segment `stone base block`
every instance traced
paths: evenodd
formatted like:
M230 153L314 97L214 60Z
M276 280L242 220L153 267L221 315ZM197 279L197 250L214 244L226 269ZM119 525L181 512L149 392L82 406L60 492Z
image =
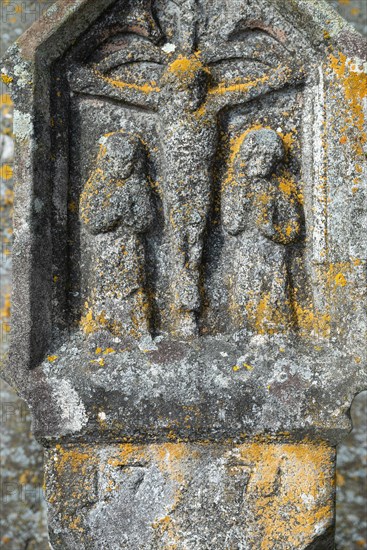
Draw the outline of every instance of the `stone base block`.
M335 449L324 444L307 442L293 443L255 442L239 445L203 443L167 443L144 445L127 444L103 446L75 445L70 446L58 445L46 451L46 494L49 511L50 536L53 549L108 549L233 550L247 549L256 550L333 549Z

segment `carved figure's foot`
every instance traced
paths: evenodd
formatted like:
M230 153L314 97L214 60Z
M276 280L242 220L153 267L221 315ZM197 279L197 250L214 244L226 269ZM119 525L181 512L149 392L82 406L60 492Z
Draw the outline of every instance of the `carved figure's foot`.
M198 273L194 272L194 273L183 270L176 276L176 279L173 289L174 303L174 307L178 310L184 310L188 312L194 312L200 310L201 298L199 290L199 278Z
M193 311L178 311L174 313L173 329L172 330L173 335L180 338L185 339L193 338L198 336L198 327L196 315Z

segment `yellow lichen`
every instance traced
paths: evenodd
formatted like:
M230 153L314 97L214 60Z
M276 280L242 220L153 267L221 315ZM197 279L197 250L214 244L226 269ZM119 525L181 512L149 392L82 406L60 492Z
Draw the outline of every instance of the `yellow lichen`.
M335 282L336 286L338 286L345 287L347 284L347 280L344 274L342 273L338 273L335 277Z
M285 134L279 131L278 134L282 139L285 149L287 155L290 153L296 140L292 131Z
M200 60L197 53L190 57L185 57L181 55L174 61L171 64L168 68L168 72L172 73L180 79L188 80L193 78L198 72L198 71L203 70L208 73L210 72L208 68L206 68Z
M114 79L103 75L103 74L98 71L95 71L97 76L107 83L113 87L118 88L125 88L141 92L145 94L149 94L153 92L160 92L160 87L154 86L151 82L150 84L146 83L141 85L136 84Z
M5 196L3 202L4 205L8 207L12 207L14 202L14 194L13 190L9 189L6 189L5 192Z
M80 472L81 474L85 473L87 466L96 461L96 458L93 449L85 446L82 450L65 448L59 444L55 448L56 455L55 456L56 468L59 474L61 474L70 469L72 473L76 473Z
M275 545L296 548L302 543L309 544L313 542L319 529L326 530L332 524L333 516L334 468L335 453L334 449L325 444L305 441L294 443L279 443L278 438L289 438L291 434L281 433L275 440L268 437L234 447L230 441L210 448L220 458L224 467L223 476L236 476L244 474L243 479L247 480L241 492L244 503L256 529L244 527L249 544L261 550L270 550ZM154 464L159 468L167 482L174 487L173 501L162 514L152 520L151 527L155 530L160 544L164 543L164 548L171 548L183 541L173 513L186 496L186 488L195 472L195 465L200 466L201 462L206 463L208 455L208 442L204 441L195 445L179 443L168 443L149 445L124 444L119 446L119 452L110 457L108 461L109 466L119 468L140 463ZM233 450L237 460L233 463ZM125 469L128 476L129 470Z
M246 363L243 363L243 366L249 371L255 370L254 369L254 367Z
M30 469L25 469L19 477L19 484L23 486L26 485L30 485L37 486L40 482L40 476L32 470Z
M0 177L4 180L8 180L12 178L13 176L13 170L11 166L7 164L5 164L0 167Z
M295 548L302 542L314 540L316 528L322 526L326 529L333 521L333 476L334 452L332 448L322 444L299 443L295 444L261 444L253 443L241 446L241 455L246 462L253 465L246 493L249 497L247 505L252 517L256 517L257 529L253 537L260 541L259 550L270 550L279 544ZM323 498L320 502L321 495L329 495Z
M112 457L108 460L108 464L116 468L122 466L126 466L129 460L134 456L134 458L139 457L142 450L142 446L130 444L125 444L119 445L119 451L117 455Z
M362 101L367 97L367 75L364 71L359 72L349 63L347 58L344 54L340 52L338 57L330 54L330 61L332 69L341 81L344 89L345 96L354 112L359 123L361 129L363 129L364 117ZM366 136L364 133L364 141L366 141Z
M265 128L260 124L256 124L247 129L244 133L231 139L230 148L227 177L223 183L223 189L227 186L235 183L235 177L234 163L238 154L239 154L242 144L245 139L251 131L259 130Z
M362 158L364 157L363 145L367 142L367 135L365 129L365 117L363 104L367 95L367 76L366 71L363 65L358 66L345 56L343 53L339 52L338 56L331 54L329 58L331 67L343 89L345 98L349 109L349 113L350 117L346 121L346 127L355 128L358 132L358 136L353 145L355 153ZM356 165L356 170L358 173L358 168Z
M9 318L11 313L11 305L10 294L6 293L4 297L4 304L0 311L0 318L5 319Z
M105 312L99 314L94 317L92 309L89 309L85 315L81 318L80 323L83 331L88 335L98 331L100 329L106 327L108 323Z
M223 95L229 92L241 93L246 92L256 87L260 84L267 82L269 78L268 74L258 78L253 81L235 83L233 84L221 83L216 87L209 90L209 95Z
M327 338L330 334L331 317L329 312L323 312L315 311L313 305L301 305L296 299L293 304L297 317L297 321L301 334L306 337L309 337L314 335L323 338Z
M58 358L58 356L56 355L51 355L53 356L49 356L48 355L47 360L51 363L55 362Z
M222 185L223 189L229 185L236 185L234 165L236 158L240 151L243 142L250 132L263 129L272 129L268 126L259 124L255 124L249 128L239 136L232 137L230 144L230 149L227 175ZM288 195L295 195L302 204L303 200L303 195L299 192L292 176L289 172L284 171L282 175L279 179L279 186L282 191ZM286 151L288 152L295 140L292 133L284 134L278 131L278 135L282 138ZM265 197L265 203L267 202L266 197Z
M0 106L3 107L3 106L7 107L11 107L13 104L11 98L9 94L1 94L0 97Z
M7 85L9 85L12 81L13 83L13 79L12 77L5 74L1 74L1 80Z
M287 320L282 311L271 303L271 298L270 293L264 292L258 300L251 297L246 306L246 308L250 325L255 329L258 334L273 334L284 331L287 325Z
M353 264L349 262L340 262L338 263L330 263L328 266L328 270L326 274L326 278L328 287L331 292L335 291L339 287L345 287L348 282L347 277L350 272L353 268Z
M84 532L84 530L81 526L80 528L81 518L79 517L75 517L69 524L69 528L80 532Z
M279 179L279 187L282 192L288 196L290 196L296 192L296 188L294 180L284 176L280 178Z

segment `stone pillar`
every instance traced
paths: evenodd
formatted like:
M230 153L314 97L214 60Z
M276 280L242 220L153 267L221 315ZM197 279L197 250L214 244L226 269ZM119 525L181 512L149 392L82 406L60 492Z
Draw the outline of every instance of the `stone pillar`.
M60 0L8 53L2 79L11 86L16 109L14 125L17 154L12 347L6 375L32 408L34 433L46 450L46 492L52 548L73 549L329 549L333 548L335 447L350 428L348 413L354 395L366 387L367 280L366 199L366 42L322 2L268 0L209 2L202 0L119 0Z

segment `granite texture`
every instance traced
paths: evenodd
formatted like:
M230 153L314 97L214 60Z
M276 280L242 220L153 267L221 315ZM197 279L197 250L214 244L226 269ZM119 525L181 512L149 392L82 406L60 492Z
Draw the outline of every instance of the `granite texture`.
M186 234L176 231L174 224L173 227L172 235L168 240L166 246L173 256L176 254L177 258L173 263L173 267L169 275L172 279L173 283L168 283L167 287L171 286L177 290L177 296L171 303L171 297L169 294L167 298L169 305L170 311L173 312L172 318L176 319L175 326L171 328L183 338L186 338L196 334L198 329L197 320L197 312L201 309L200 298L200 293L197 292L199 278L198 273L198 261L201 259L202 249L203 230L199 223L189 219L189 225L195 233L195 237L188 239ZM98 382L99 391L106 383L102 380L104 375L100 368L110 364L113 365L116 360L116 341L112 341L108 333L105 332L97 336L101 339L95 344L93 334L89 336L91 344L92 353L87 351L86 361L92 365L86 369L83 373L80 380L80 385L77 392L81 391L83 394L83 387L85 386L88 392L90 381L95 380ZM55 383L53 391L57 393L67 372L64 368L73 370L73 361L77 362L80 361L79 350L76 354L74 349L78 349L78 342L77 340L69 344L71 345L64 350L56 346L53 350L50 351L49 359L43 367L46 374L51 373L51 378L55 378ZM237 340L237 344L235 340L233 351L231 342L224 344L232 349L228 352L227 349L217 349L219 354L228 354L228 361L230 361L232 370L231 374L225 374L228 378L229 385L231 378L238 374L237 379L243 379L244 382L253 379L255 384L258 371L256 371L256 376L252 374L253 364L253 358L257 355L256 351L252 352L252 356L244 357L242 353L237 353L236 346L240 349L243 344L243 335L239 334ZM172 348L172 342L165 342L164 340L153 342L149 339L150 330L146 330L140 336L143 345L138 348L144 352L140 354L138 362L145 361L148 352L157 355L158 365L161 360L159 356L161 356L168 352L173 357L177 356L177 361L181 361L182 350L176 347ZM113 418L109 409L110 403L113 409L114 400L108 396L100 398L104 406L102 413L100 408L96 411L93 410L93 404L91 400L91 413L95 418L96 426L103 430L106 430L106 417L111 424L107 430L114 436L115 430L119 430L118 419L126 416L126 410L123 409L115 411L116 419ZM68 411L65 412L66 416L66 421L62 429L66 434L75 432L75 426L79 423L83 424L85 414L90 414L89 410L80 412L80 408L77 400L74 407L72 400L68 404ZM110 229L107 230L103 227L116 229L117 219L110 219L107 225L103 226L103 223L97 227L103 228L96 231L99 236L101 251L100 258L103 253L104 246L107 251L108 249L108 236ZM217 313L217 318L208 312L205 322L204 328L208 328L209 333L215 326L216 330L222 330L219 321L221 321L222 312L220 311L221 303L219 302L218 306L219 316ZM36 430L39 428L38 436L42 438L43 436L54 438L56 434L60 433L60 429L52 420L46 422L48 431L49 428L51 432L45 431L45 426L36 426ZM284 310L283 321L289 317L290 321L286 321L290 326L293 321L287 312L287 299L285 298L288 285L284 287L277 288L271 292L279 293L275 294L279 303L279 299L284 302ZM266 361L263 367L259 366L260 373L264 369L264 374L260 374L260 380L263 375L264 379L262 382L264 389L270 387L275 383L275 387L281 387L282 383L284 384L284 380L266 379L267 374ZM96 314L91 318L88 308L84 314L84 327L87 334L92 327L91 333L95 332L94 326ZM132 243L131 250L132 255L127 258L126 268L129 269L129 262L139 262L139 256L141 259L141 253L136 254L140 245L136 243ZM189 270L186 267L187 262L180 266L179 253L179 249L182 247L188 246L187 253L189 260ZM162 425L162 433L171 437L177 436L177 432L175 427L163 422ZM347 430L347 425L340 424L336 430L328 431L328 436L331 441L336 441L340 436L338 430ZM177 196L177 189L175 188L174 177L175 173L179 168L179 164L175 164L176 160L172 158L170 163L175 168L172 172L172 183L171 188L172 197ZM163 386L163 396L165 391L169 394L170 392L174 391L174 385L178 381L172 381L173 387L170 386L170 380L165 380L163 377L160 383L161 389ZM169 217L174 220L176 215L178 220L185 218L191 214L179 208L180 209L172 211ZM155 324L156 322L155 329L159 335L159 327L164 327L166 321L163 314L153 316ZM205 189L207 175L198 170L196 174L198 185L201 185L203 190ZM282 246L284 249L284 244L280 243L278 250L279 250L278 256L274 255L274 265L282 265ZM266 337L262 339L264 341L257 341L255 336L255 341L251 345L258 349L262 350L267 347ZM363 547L363 535L353 534L353 544L357 544L356 548ZM296 344L293 351L292 349L291 357L286 357L285 361L289 363L289 371L292 372L292 354L299 355L299 349ZM92 254L87 250L91 246L88 242L88 236L86 236L85 244L85 248L83 247L87 254L85 257L89 263L91 258L93 258ZM337 363L335 370L335 374L331 373L330 378L336 381L336 395L338 392L338 384L341 380L336 380L336 374L341 369ZM265 320L265 325L273 327L279 325L279 321L270 317ZM315 355L320 359L320 365L328 359L322 355L323 351L318 348ZM339 405L335 399L329 399L341 412L345 409L346 405L341 403ZM243 313L238 316L233 317L232 322L235 328L237 323L242 326L241 321ZM280 336L276 342L277 349L281 350L283 349L284 341L281 336ZM215 340L211 340L209 335L206 345L215 350L216 343ZM93 295L89 299L86 293L86 295L88 302L93 308L99 308L98 303L93 302ZM262 351L261 355L266 357L267 352L271 354L274 350L274 340L272 340L270 348L265 353ZM305 389L301 386L299 389L300 393L294 395L295 402L300 399ZM359 363L359 355L355 353L352 354L351 361L358 365ZM282 403L282 397L281 392L274 395L275 400L274 403L278 403ZM171 145L169 140L167 140L167 150L166 155L170 155L173 150L173 146ZM99 282L97 273L95 273L96 286L101 283L102 289L106 290L106 284L103 282ZM285 223L288 223L292 219L295 224L297 222L294 214L290 214L286 219ZM134 353L128 351L127 355L125 354L127 361L126 365L130 365L133 357L129 357L129 353ZM182 402L184 408L193 405L197 406L193 400L188 403ZM169 213L172 208L168 202L166 205L163 205L163 209ZM75 115L80 117L80 105L75 105ZM234 236L238 230L229 227L228 234ZM317 369L313 372L310 375L313 381L318 377ZM350 382L347 377L342 383L347 387L351 387ZM157 363L153 362L154 371L149 376L155 376L156 374ZM144 304L144 299L139 301L141 302L138 302L142 308L142 312L146 311ZM133 285L139 284L139 276L132 279ZM139 329L144 325L143 314L139 321ZM240 419L238 427L242 432L245 427ZM220 431L220 419L218 419L215 435L218 435L218 428ZM236 215L234 211L235 224L238 228L241 224L240 218L236 223ZM243 311L248 312L249 308L245 308L247 304L240 304L240 310L242 306ZM12 544L11 540L11 536L5 535L9 540L6 539L7 545ZM340 536L341 544L347 544L345 537ZM207 205L203 204L203 216L205 217L206 213ZM198 361L205 370L205 360L203 363L198 356ZM325 409L325 415L329 415L331 410L327 406ZM337 277L341 274L345 276L338 268L338 272L335 272L334 276ZM86 212L88 212L88 198L87 194L85 199L86 205ZM196 78L200 79L200 67L198 72L194 73ZM217 298L215 293L210 297L214 303ZM209 393L214 390L210 386L210 379L208 379L209 384L208 389ZM132 382L136 376L132 371L130 374ZM260 419L259 430L261 432L266 422L263 426ZM89 225L89 217L86 213L85 218L87 220L86 227ZM164 414L164 409L160 412L158 408L157 413L158 416ZM204 427L200 423L196 429L199 431ZM189 140L192 140L194 136L189 133L187 135ZM73 197L70 198L71 210L73 209ZM234 431L233 437L239 437L239 432ZM83 180L93 182L93 173L89 181L87 177ZM246 285L246 281L242 277L240 284ZM112 107L111 108L111 120L113 120L114 114ZM142 432L143 437L147 437L147 432L146 430ZM118 376L119 368L121 371L121 367L116 368L116 376ZM10 202L10 196L8 192L6 201ZM93 254L96 254L95 243L93 246ZM60 274L56 271L54 277L58 278ZM112 292L111 294L112 304L115 299ZM185 438L185 434L179 433L178 436ZM198 151L194 154L201 156L202 152ZM97 159L95 171L99 169L99 168ZM171 123L170 119L168 119L167 128L169 127ZM304 381L307 386L307 376L304 376ZM82 291L88 293L90 289L86 288ZM259 422L259 418L255 416L254 418L256 422ZM299 428L296 422L293 426L293 430L295 427ZM250 330L251 332L251 317L249 320ZM258 399L263 400L260 392ZM297 415L297 410L294 410L295 419ZM168 80L168 84L171 86L174 84ZM75 86L77 90L78 87L78 82L76 81ZM289 102L289 98L285 97L285 102ZM9 151L9 139L6 144ZM285 205L285 213L289 207L289 206ZM305 353L306 356L310 353L308 349ZM105 143L102 141L100 145L104 147ZM229 194L228 201L233 200ZM215 250L215 235L214 238L213 245ZM59 356L64 354L65 360L61 356L61 361ZM282 423L282 419L280 416L278 422ZM154 419L152 425L156 425L156 420ZM111 310L115 310L116 306L112 306ZM113 326L113 318L109 320ZM109 380L106 380L107 388L109 384ZM168 181L171 176L166 174ZM126 307L123 311L124 316L126 313ZM283 373L282 368L280 368L280 375ZM141 228L136 234L141 234ZM126 295L132 295L130 290ZM224 360L224 369L226 369L226 363ZM264 107L268 108L269 106L264 103ZM86 166L85 171L89 170L87 164ZM60 375L61 383L57 380ZM201 101L199 96L199 98L193 101ZM135 139L134 143L141 143ZM94 427L92 422L91 428L93 431ZM100 347L101 351L97 353L96 352ZM210 122L208 122L208 128L210 129ZM145 321L145 325L150 329L150 328ZM278 161L281 162L281 154ZM196 200L193 196L190 200ZM280 204L275 200L274 204ZM203 325L199 327L203 331ZM115 334L114 337L115 338L120 336ZM141 399L145 399L144 393ZM180 402L180 398L178 395L178 403ZM236 245L234 243L234 250L236 249ZM256 298L256 289L254 289L255 295ZM213 141L213 136L209 138ZM127 200L122 197L122 201ZM136 219L132 221L136 224ZM222 342L219 342L219 346L221 346ZM280 361L282 361L282 356L280 356ZM69 356L70 361L66 361ZM352 541L347 541L349 545ZM195 160L193 157L190 162ZM136 177L133 173L132 178ZM105 303L102 307L106 308ZM107 150L109 145L107 141ZM265 179L267 174L265 170ZM146 215L144 214L144 219L146 219ZM313 397L317 400L319 397ZM215 400L212 405L215 406ZM205 82L205 75L203 75L204 80ZM141 287L145 286L140 283ZM74 82L71 80L72 86ZM212 130L208 130L209 134ZM251 174L253 178L255 174ZM235 198L233 202L237 202ZM230 223L234 223L232 219ZM93 234L93 230L89 234ZM352 352L356 352L354 348ZM254 367L258 367L257 363ZM33 403L34 407L37 403ZM289 407L293 407L291 403ZM113 423L115 423L115 429L114 428ZM362 509L363 507L363 503L361 503ZM189 101L193 100L190 97ZM88 119L86 119L87 123L88 126ZM279 275L282 275L281 270ZM195 388L192 389L195 393ZM125 434L128 435L128 430ZM364 8L362 4L362 11ZM99 257L97 253L96 258ZM339 278L338 281L343 280ZM282 350L280 354L284 353ZM352 546L345 546L349 548ZM220 365L217 366L221 369ZM101 414L106 416L102 417ZM105 138L111 140L111 138ZM160 311L163 311L162 307ZM317 347L320 347L318 343ZM108 350L110 351L104 354ZM167 385L165 390L165 384ZM175 398L177 400L177 394ZM97 316L101 313L99 312ZM214 434L209 434L209 436Z
M326 445L294 444L272 444L267 442L241 445L204 443L198 444L172 443L148 445L88 446L66 447L59 445L48 451L46 473L47 499L51 502L49 520L54 548L142 548L146 549L167 548L207 550L214 548L238 549L259 548L259 539L263 550L303 548L332 549L334 452ZM73 497L68 490L70 481L73 486ZM216 517L216 527L213 531L213 517ZM65 515L65 500L69 511Z

